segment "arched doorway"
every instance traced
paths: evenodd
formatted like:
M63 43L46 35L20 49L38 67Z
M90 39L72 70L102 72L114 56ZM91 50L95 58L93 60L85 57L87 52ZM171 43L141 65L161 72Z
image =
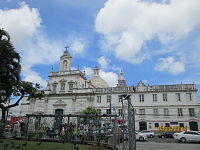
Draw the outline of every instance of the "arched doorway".
M145 130L147 130L147 122L143 121L141 122L139 122L139 129L140 131Z
M57 115L55 118L55 120L54 127L57 128L61 125L62 125L62 121L63 117L59 115L63 115L63 109L56 109L55 111L55 115Z
M194 121L193 121L189 122L189 124L190 130L197 131L198 131L198 123Z

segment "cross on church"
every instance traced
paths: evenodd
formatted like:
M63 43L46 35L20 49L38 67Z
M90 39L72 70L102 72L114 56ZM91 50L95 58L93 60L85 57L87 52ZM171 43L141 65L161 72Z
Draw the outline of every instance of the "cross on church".
M68 48L70 47L68 46L69 45L65 46L65 50L64 53L67 53L69 56Z
M68 46L69 45L65 46L66 50L69 50L67 49L71 47Z

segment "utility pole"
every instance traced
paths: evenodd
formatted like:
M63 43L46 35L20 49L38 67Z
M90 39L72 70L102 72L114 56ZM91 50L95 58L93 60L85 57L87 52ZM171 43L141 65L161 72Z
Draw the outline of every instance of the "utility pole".
M111 102L112 97L109 95L110 97L109 101L110 107L109 105L110 109L110 115L112 115ZM112 120L110 116L110 125Z
M131 99L129 98L127 99L128 103L128 130L129 140L128 145L129 143L128 148L128 150L136 150L136 145L135 130L135 113L133 108L131 108Z
M122 115L123 123L122 121L123 126L123 130L122 139L122 150L125 150L125 132L126 134L124 122L125 118L124 111L124 104L123 99L124 101L122 94L121 96L120 99L121 97L122 107Z
M110 99L110 114L112 114L111 105L111 96Z
M133 105L132 106L130 96L132 95L122 95L122 100L127 100L128 104L128 150L136 150L136 145L135 130L135 111Z
M110 104L110 114L112 114L111 107L111 99L112 99L110 95L109 94L110 98L110 102L109 100Z

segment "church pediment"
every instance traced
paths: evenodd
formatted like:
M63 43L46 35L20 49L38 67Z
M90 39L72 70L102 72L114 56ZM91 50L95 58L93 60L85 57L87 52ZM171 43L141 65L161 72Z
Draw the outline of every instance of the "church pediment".
M76 83L72 80L70 80L69 83Z
M66 81L63 77L59 82L67 82L67 79Z
M55 81L51 84L57 84L59 83Z
M52 105L57 106L66 106L67 105L64 101L60 99L60 100L57 101Z

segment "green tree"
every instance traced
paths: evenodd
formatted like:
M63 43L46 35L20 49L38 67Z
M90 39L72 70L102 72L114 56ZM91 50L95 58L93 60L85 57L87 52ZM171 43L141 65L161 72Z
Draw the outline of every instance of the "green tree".
M44 91L40 90L40 85L31 83L32 82L21 81L20 76L21 67L20 62L20 57L19 53L16 52L10 41L10 37L8 33L4 30L0 28L0 78L0 107L2 111L2 117L1 121L5 124L6 118L6 113L8 109L19 105L19 102L23 99L24 95L28 97L28 99L33 98L37 98L41 99L44 95ZM10 104L10 101L11 97L17 100L14 103Z
M81 114L88 115L96 115L101 114L93 107L90 106L86 108L86 109L81 112ZM89 117L85 117L81 118L80 124L81 123L82 124L88 124L90 120L91 121L96 122L96 124L99 120L98 116L97 118L95 117L87 116Z
M0 99L0 103L5 103L10 97L12 93L14 83L20 80L20 70L21 72L20 58L19 54L15 51L10 41L10 37L8 33L2 29L0 29L0 68L0 90L1 96L4 96L4 99Z
M83 114L96 114L96 115L100 113L97 111L98 110L93 107L90 106L88 107L80 113Z

